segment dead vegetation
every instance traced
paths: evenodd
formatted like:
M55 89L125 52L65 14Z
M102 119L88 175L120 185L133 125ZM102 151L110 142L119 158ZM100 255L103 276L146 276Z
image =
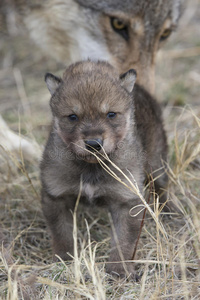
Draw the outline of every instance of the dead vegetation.
M108 257L110 220L106 212L95 208L89 209L78 209L74 219L74 244L80 251L75 253L73 262L69 264L65 262L53 263L50 240L41 210L39 170L38 161L29 162L13 155L1 148L0 173L0 238L2 242L0 252L0 299L24 299L200 299L200 152L200 108L199 104L200 84L200 67L199 54L200 38L198 21L200 14L198 1L192 0L182 19L179 29L163 51L159 55L157 65L157 97L163 104L165 124L168 133L169 149L169 167L168 171L170 179L169 199L180 209L181 213L168 215L159 209L155 202L154 206L150 206L151 213L147 213L135 256L137 273L140 278L138 282L118 281L109 277L104 268ZM11 128L17 132L19 131L28 137L35 140L41 147L46 139L50 117L48 102L49 96L42 78L47 70L53 72L60 70L60 66L42 55L27 37L26 33L12 37L5 33L0 42L0 54L2 58L0 66L0 84L1 112Z

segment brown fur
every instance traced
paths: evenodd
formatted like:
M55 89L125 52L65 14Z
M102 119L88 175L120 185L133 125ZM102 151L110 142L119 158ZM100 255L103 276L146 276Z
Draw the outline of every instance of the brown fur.
M130 191L106 172L100 165L92 153L88 153L84 141L98 139L103 141L103 149L94 153L100 157L104 150L112 161L130 178L134 177L141 192L143 191L144 182L147 174L153 171L155 176L161 175L155 182L156 190L160 195L162 188L166 188L167 180L166 174L162 176L163 170L162 159L166 161L167 148L165 132L163 128L160 108L157 102L140 86L136 85L133 94L131 91L134 85L135 73L131 70L120 77L113 67L104 62L95 63L88 61L73 64L66 70L62 80L50 74L46 76L47 85L52 95L50 103L53 116L52 129L43 156L41 167L42 193L42 203L43 211L52 234L54 252L64 259L71 259L67 252L73 254L73 219L72 215L80 186L80 181L82 181L81 201L89 203L104 205L110 211L121 250L125 260L131 260L135 243L141 223L141 213L136 217L131 217L129 213L130 209L141 202L135 194ZM110 262L120 261L120 256L117 249L114 235L112 232ZM126 275L122 264L109 263L106 271L117 273L121 276ZM105 162L121 179L125 180L121 174L109 163ZM134 274L132 263L126 263L128 272ZM108 118L108 112L117 112L114 118ZM75 113L79 118L73 121L68 118ZM162 202L167 198L164 194Z

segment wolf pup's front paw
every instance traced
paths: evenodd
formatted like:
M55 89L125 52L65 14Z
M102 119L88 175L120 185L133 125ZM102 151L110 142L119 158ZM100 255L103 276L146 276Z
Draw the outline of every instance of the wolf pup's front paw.
M137 275L135 270L134 263L125 264L119 263L115 262L117 263L108 263L106 267L106 272L111 275L112 275L113 278L117 280L124 279L126 280L137 281L139 280L139 276Z

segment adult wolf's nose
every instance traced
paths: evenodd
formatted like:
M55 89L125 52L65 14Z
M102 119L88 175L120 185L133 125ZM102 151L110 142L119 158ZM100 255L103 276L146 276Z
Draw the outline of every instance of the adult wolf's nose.
M85 143L86 149L94 152L96 151L100 151L103 145L103 140L99 139L95 139L91 140L85 140Z

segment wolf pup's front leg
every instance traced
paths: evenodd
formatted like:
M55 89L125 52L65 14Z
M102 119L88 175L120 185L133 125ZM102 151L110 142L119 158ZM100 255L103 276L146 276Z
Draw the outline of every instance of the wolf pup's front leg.
M133 256L135 245L139 232L141 224L142 218L142 213L133 207L136 205L136 201L134 201L134 205L128 204L115 204L110 207L110 211L112 219L111 221L112 223L111 250L110 255L109 262L106 267L108 273L121 278L126 277L135 278L134 262L130 262L133 258ZM140 209L141 212L141 206Z
M52 237L54 260L58 259L54 256L57 255L64 260L71 260L74 253L73 230L73 214L75 201L72 199L67 199L67 202L64 197L60 197L54 198L56 197L51 196L43 190L42 193L42 206L44 215L46 219L51 232Z

